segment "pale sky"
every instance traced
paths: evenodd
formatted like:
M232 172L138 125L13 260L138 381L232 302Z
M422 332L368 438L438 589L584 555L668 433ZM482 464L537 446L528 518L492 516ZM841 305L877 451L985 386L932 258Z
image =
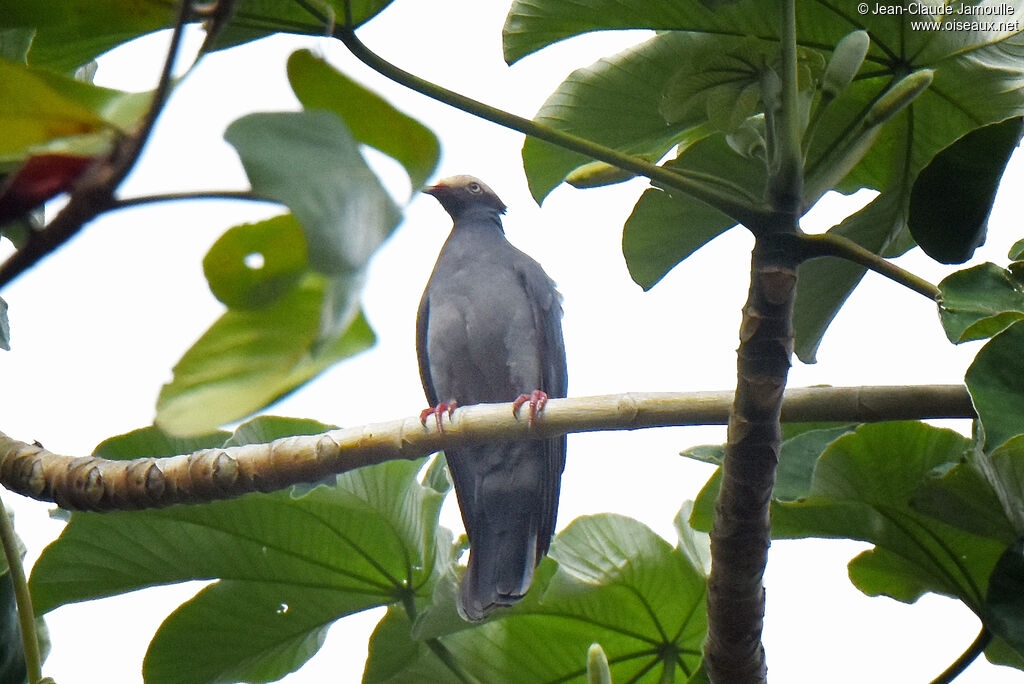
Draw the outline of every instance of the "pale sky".
M139 167L122 189L123 196L182 190L245 188L241 165L221 136L228 122L249 112L298 108L285 77L285 59L295 48L310 47L432 128L442 140L443 157L437 177L468 172L485 180L510 207L505 223L508 239L540 261L564 294L570 397L630 391L730 390L734 385L737 329L746 292L751 239L739 229L715 240L645 294L630 280L620 252L622 225L646 184L638 180L602 190L578 191L563 185L539 209L528 194L519 154L523 138L383 81L328 39L283 36L209 57L173 97ZM85 456L101 440L151 423L157 394L179 356L222 312L202 277L201 258L227 227L282 212L272 205L193 202L121 211L91 223L79 237L2 292L10 305L13 352L0 354L0 429L21 440L38 440L55 452ZM766 577L768 596L765 640L770 677L779 682L929 681L975 639L980 624L960 603L930 595L911 606L861 595L847 580L845 563L868 546L853 541L774 542ZM405 221L372 262L363 305L380 341L373 350L339 365L269 411L349 426L416 415L425 405L416 365L414 335L415 307L451 222L432 198L417 196L408 207ZM529 117L569 72L646 37L639 32L577 38L547 49L510 68L501 60L500 35L506 3L398 1L359 33L365 44L400 66L470 96ZM826 335L814 366L794 365L789 385L960 383L978 344L954 348L944 339L934 307L919 295L869 274ZM677 456L683 447L724 441L724 427L665 429L570 436L558 529L580 515L611 511L635 517L675 544L672 520L684 499L694 499L713 469ZM43 673L65 682L138 682L147 643L162 620L200 585L162 588L59 609L47 615L54 647ZM359 680L365 658L366 639L383 610L337 622L323 648L303 670L283 680L292 683ZM129 90L149 89L156 80L167 38L165 33L119 49L102 60L97 83ZM1019 233L1024 158L1018 153L991 219L988 242L976 256L1002 264ZM32 563L63 525L47 518L48 506L6 493ZM804 230L822 231L870 199L864 195L828 198L804 220ZM1020 673L979 662L957 681L965 684L1020 682ZM933 264L916 249L898 263L935 283L954 269ZM390 162L379 165L401 203L409 188ZM462 531L453 499L442 512L442 524Z

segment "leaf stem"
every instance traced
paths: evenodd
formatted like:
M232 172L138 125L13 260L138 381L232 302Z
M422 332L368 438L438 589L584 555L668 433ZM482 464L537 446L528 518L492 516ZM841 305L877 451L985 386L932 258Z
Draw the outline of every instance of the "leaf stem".
M34 683L42 681L41 656L33 607L19 548L13 525L0 497L0 538L9 567L16 604L25 659L28 682Z
M212 191L189 191L154 194L113 200L109 210L118 210L157 202L187 200L240 200L258 202L279 203L275 200L261 196L249 191L216 190Z
M476 684L477 680L463 670L458 660L437 637L425 639L427 646L455 676L459 681L465 684ZM401 602L409 620L410 625L415 622L417 615L413 591L408 591L403 596Z
M743 225L762 224L768 209L750 200L737 199L735 187L724 187L720 180L708 175L667 169L637 157L628 155L586 139L551 128L465 96L425 80L399 68L373 52L358 39L352 26L338 26L333 33L357 59L389 79L431 98L491 122L648 178L659 185L684 192L718 209Z
M979 634L969 647L945 670L930 683L933 684L948 684L961 674L978 656L982 654L993 638L993 634L987 628L983 626Z
M782 7L780 46L782 70L780 77L782 87L778 142L778 167L772 177L772 199L774 207L787 213L796 213L799 208L802 191L803 156L801 150L802 127L798 94L798 73L795 0L785 0Z
M932 300L937 300L940 295L939 289L929 282L898 266L847 238L833 234L800 234L798 238L803 247L805 258L811 258L823 256L833 256L851 261L890 279Z
M463 671L458 660L444 645L438 638L431 638L426 640L426 644L430 649L460 681L466 684L475 684L477 681L474 677Z

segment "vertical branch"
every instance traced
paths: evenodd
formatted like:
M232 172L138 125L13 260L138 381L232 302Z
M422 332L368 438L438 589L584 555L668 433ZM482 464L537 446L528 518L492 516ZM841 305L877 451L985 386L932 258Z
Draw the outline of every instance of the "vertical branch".
M711 536L712 556L708 601L709 629L705 655L711 681L718 683L757 683L766 681L766 663L761 638L764 609L764 592L762 581L770 539L769 507L781 440L780 413L793 347L792 315L796 281L796 265L786 249L779 248L769 235L757 238L751 261L752 277L740 331L737 388L728 428L728 441L724 455L722 483Z
M0 499L0 540L7 560L15 598L26 666L27 681L33 684L42 680L41 665L42 661L37 632L34 612L23 566L18 541L10 517Z
M712 563L708 591L708 634L705 650L705 664L711 681L717 684L761 684L767 681L766 658L761 640L765 602L763 579L770 539L770 504L781 442L781 407L793 350L793 315L798 257L791 238L797 234L802 177L796 53L795 1L783 0L781 23L781 108L775 129L778 156L768 183L773 216L762 225L746 225L757 236L751 262L751 283L740 329L737 386L729 422L720 489L711 536Z
M797 50L795 16L795 0L785 0L782 4L782 16L780 36L780 45L782 72L780 76L781 84L781 110L776 133L778 157L778 166L773 172L770 189L774 208L788 210L799 206L802 192L802 164L803 156L801 147L802 127L802 118L799 110Z

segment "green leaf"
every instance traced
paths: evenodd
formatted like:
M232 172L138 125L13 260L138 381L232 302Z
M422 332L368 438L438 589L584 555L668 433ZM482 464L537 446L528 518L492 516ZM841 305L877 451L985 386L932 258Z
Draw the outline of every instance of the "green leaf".
M680 452L680 455L701 462L720 466L724 458L724 445L720 444L714 445L699 445L691 447Z
M434 542L442 495L417 483L421 461L393 461L339 475L336 486L318 487L298 499L288 492L248 495L231 501L107 515L75 513L59 539L46 549L34 568L31 585L38 610L44 612L67 603L127 592L143 587L195 579L218 579L168 617L152 642L144 664L147 682L271 681L296 668L318 649L327 626L339 617L374 606L392 603L413 595L429 597L439 569ZM245 441L247 434L260 439L286 431L286 419L271 419L237 432L233 439ZM320 429L307 421L303 429Z
M791 424L783 424L783 438L772 496L774 501L793 501L805 496L810 488L815 467L821 454L834 440L856 428L855 424ZM721 485L721 467L706 482L694 504L688 521L694 529L707 531L711 529L715 504ZM724 446L714 445L693 448L682 454L707 462L721 464L724 452Z
M1010 646L1007 642L997 637L992 642L984 651L986 657L991 663L1013 667L1024 670L1024 657Z
M987 605L984 617L986 626L995 634L1003 639L1020 657L1024 657L1024 548L1019 542L1007 548L1000 558L990 578L988 588Z
M222 49L258 39L276 33L293 33L320 36L328 35L335 24L344 25L347 19L346 10L351 13L353 27L357 28L371 19L390 4L393 0L325 0L316 4L299 3L292 0L240 0L238 8L233 19L216 41L213 49Z
M452 482L448 472L446 460L443 452L440 452L433 457L423 477L423 484L441 493L446 493L452 489Z
M11 29L5 28L0 30L0 59L17 63L26 63L28 51L31 45L35 33L31 29L19 28L15 28Z
M706 204L682 193L670 193L654 188L645 191L635 206L623 229L622 250L631 278L645 290L650 289L676 265L723 232L734 225L733 220Z
M858 426L850 424L805 431L785 440L781 447L773 494L773 499L777 501L794 501L806 495L810 489L815 469L819 458L828 446L840 437L854 430Z
M0 13L6 26L36 29L29 55L29 64L67 73L121 43L169 25L173 14L172 6L157 2L147 1L127 4L118 0L67 0L60 3L26 3L19 0L0 0ZM152 67L154 74L158 72L160 65L155 63Z
M265 308L254 310L230 310L223 314L184 355L173 369L174 377L161 391L157 404L156 425L174 435L200 434L257 411L298 387L334 363L369 348L376 339L362 315L356 316L346 330L324 342L320 341L320 313L323 307L325 284L323 277L310 274L300 285Z
M684 140L686 131L701 122L701 117L695 116L668 127L659 109L664 89L688 54L708 44L708 38L685 33L669 32L655 37L637 46L572 73L547 100L534 118L536 122L604 145L631 154L651 159L659 159L675 144ZM591 160L583 155L528 137L523 145L523 160L532 194L539 202L573 170Z
M704 602L706 589L703 569L693 561L692 548L707 544L686 531L675 549L637 521L612 514L578 518L557 536L550 555L559 564L553 576L551 558L540 563L532 590L521 603L484 624L444 635L441 644L470 677L483 681L548 682L585 677L585 655L592 643L600 643L608 657L613 681L630 681L650 673L661 676L689 678L699 668L706 625ZM441 681L452 680L433 651L421 642L411 641L407 617L391 610L373 636L364 682Z
M1024 131L1024 117L1014 117L1002 122L973 130L939 152L917 177L910 198L908 226L915 240L930 257L943 263L961 263L967 260L985 240L988 216L1009 157L1018 144Z
M975 535L919 513L911 504L914 496L935 470L945 470L957 463L970 448L970 442L957 433L914 422L867 424L833 442L819 459L808 494L798 501L774 504L772 509L773 535L778 538L833 537L857 539L874 543L879 551L865 555L851 564L851 577L860 589L872 594L884 594L902 600L914 600L926 590L958 598L977 612L983 609L987 580L1006 544Z
M1024 259L1024 239L1023 239L1016 242L1011 248L1008 253L1009 258L1016 260Z
M765 109L763 103L762 80L768 72L781 70L778 47L775 42L748 37L740 42L718 40L700 45L695 51L681 61L676 73L667 84L660 110L668 124L683 121L706 120L720 131L734 131L746 120ZM801 49L798 53L798 82L800 91L807 91L812 87L815 74L820 74L824 69L824 59L819 52Z
M721 488L722 474L722 469L718 468L703 486L697 496L688 522L694 529L709 532L712 528L714 518L716 501Z
M803 262L798 268L797 291L794 310L795 352L803 363L814 363L817 349L828 327L846 300L860 281L866 271L864 267L846 260L832 257L822 257ZM895 256L907 250L911 245L901 241L901 232L905 219L905 197L899 192L882 193L865 207L830 229L829 233L844 237L877 254Z
M277 439L287 437L299 435L316 435L333 429L337 426L328 425L316 420L275 416L258 416L238 426L224 445L226 447L239 445L268 443Z
M214 244L203 259L203 269L211 290L216 297L229 308L254 309L266 306L292 290L308 271L306 242L301 227L290 213L253 224L243 224L229 229Z
M344 120L355 140L372 147L401 163L409 176L414 191L422 187L435 170L440 156L440 145L435 135L421 123L396 109L380 96L358 84L306 49L292 54L288 61L288 75L291 86L305 109L323 109L332 111Z
M939 308L940 318L948 339L955 343L994 336L1024 317L1024 284L1016 274L991 263L985 263L951 274L938 285L942 295Z
M296 670L320 649L330 626L337 618L366 608L367 599L328 589L315 592L274 582L221 580L198 594L166 619L151 643L143 664L143 676L148 684L191 684L197 682L267 682L276 680Z
M1024 431L1021 419L1021 408L1024 404L1024 383L1020 382L1024 374L1024 356L1020 351L1024 345L1024 323L1018 322L992 338L978 353L966 374L965 380L984 431L986 451L990 451Z
M640 197L623 229L623 254L633 280L646 289L652 287L673 267L708 242L734 225L734 221L716 209L681 192L649 189ZM717 134L700 140L680 152L678 157L664 165L668 169L702 174L723 179L754 197L762 196L766 180L764 165L759 160L742 157L732 152L723 135Z
M138 37L170 26L174 16L174 5L152 0L125 3L121 0L63 0L59 3L40 3L17 0L0 0L0 16L5 26L36 31L29 56L30 63L57 71L70 72L116 46ZM322 18L312 14L300 4L289 0L239 0L230 24L218 38L217 47L229 47L279 32L324 35L328 28ZM350 6L354 25L359 27L390 4L391 0L326 0L315 5L315 10L339 23L344 23L346 6ZM155 76L161 65L155 62L151 67Z
M1005 515L1018 539L1024 537L1024 436L1018 436L1007 441L988 454L976 453L980 468L996 493Z
M979 466L978 460L975 456L944 472L940 470L933 473L912 496L910 504L914 509L935 519L977 535L999 540L1006 544L1012 544L1024 531L1015 531L1002 506L993 486Z
M92 456L114 460L126 460L144 457L158 458L190 453L203 449L210 449L222 447L230 436L229 432L219 431L185 437L174 436L164 432L155 426L148 426L127 433L106 439L93 450Z
M880 546L857 555L848 564L849 579L855 587L867 596L884 596L906 603L916 602L919 598L933 589L933 584L921 573L917 563Z
M715 11L686 0L666 0L656 3L643 2L643 0L594 0L570 5L556 0L516 0L509 11L503 31L504 57L509 64L541 48L569 37L596 30L642 28L684 31L709 31L716 30L733 35L752 35L774 37L778 20L777 9L755 2L742 2L734 9ZM826 19L824 28L837 23Z
M29 147L56 139L97 132L106 125L103 119L95 112L63 92L33 70L22 65L0 60L0 127L5 131L0 143L0 155L10 158L20 158L25 156Z
M400 212L360 154L357 144L340 118L331 111L311 111L249 114L232 123L225 133L226 140L236 148L254 191L288 206L305 232L310 264L316 270L326 274L351 276L362 270L371 255L396 226L401 217Z

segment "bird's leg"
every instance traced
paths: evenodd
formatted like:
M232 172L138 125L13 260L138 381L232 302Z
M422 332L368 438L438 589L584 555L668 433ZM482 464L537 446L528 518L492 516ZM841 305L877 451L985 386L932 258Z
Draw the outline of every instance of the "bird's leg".
M454 399L446 403L443 402L434 407L429 407L421 412L420 417L421 424L425 427L427 419L432 414L435 418L438 432L444 433L444 428L442 422L442 415L447 413L450 422L453 413L458 404Z
M531 428L535 421L536 416L542 411L548 400L548 395L543 391L538 389L528 394L522 394L513 401L513 415L518 417L519 410L524 404L529 403L530 410L529 413L528 424Z

